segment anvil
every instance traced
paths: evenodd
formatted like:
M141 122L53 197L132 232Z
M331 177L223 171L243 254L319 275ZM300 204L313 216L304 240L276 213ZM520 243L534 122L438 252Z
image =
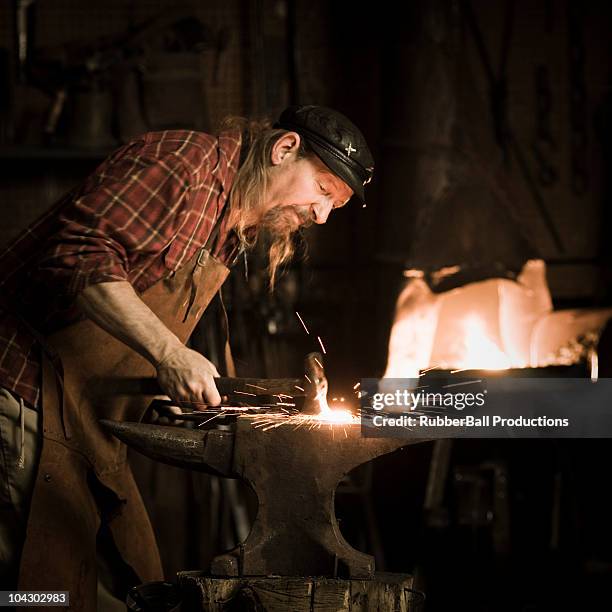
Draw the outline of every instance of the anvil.
M131 447L153 459L176 466L244 480L255 490L259 504L253 527L245 542L234 549L213 559L209 571L212 576L324 576L370 579L374 572L374 558L358 551L348 544L340 532L334 509L335 490L341 479L354 468L374 458L418 441L409 439L363 438L360 423L330 424L302 417L275 417L274 427L257 427L257 416L238 416L230 430L211 429L207 430L127 422L101 421L105 428Z

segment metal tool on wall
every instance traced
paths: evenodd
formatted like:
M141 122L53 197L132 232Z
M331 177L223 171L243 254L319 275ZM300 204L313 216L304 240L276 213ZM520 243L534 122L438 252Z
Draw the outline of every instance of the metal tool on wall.
M216 51L215 61L217 66L230 36L227 28L214 29L203 23L188 10L172 7L119 35L103 37L84 43L70 41L60 46L31 48L19 54L29 84L46 92L51 97L45 130L47 142L104 150L115 145L119 139L125 141L149 129L179 128L208 129L208 122L199 55L202 50Z

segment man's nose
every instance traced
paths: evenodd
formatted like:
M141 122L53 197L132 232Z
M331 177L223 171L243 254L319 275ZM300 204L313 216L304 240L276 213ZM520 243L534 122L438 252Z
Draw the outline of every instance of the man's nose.
M313 205L313 209L315 218L315 223L320 224L324 224L326 221L333 207L332 203L328 201L323 202L319 202Z

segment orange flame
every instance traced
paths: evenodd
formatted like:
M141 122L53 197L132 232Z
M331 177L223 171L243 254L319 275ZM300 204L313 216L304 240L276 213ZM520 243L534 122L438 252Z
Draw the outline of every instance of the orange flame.
M468 316L463 320L464 338L463 342L465 351L461 362L457 364L459 368L472 369L500 370L510 368L512 365L511 360L487 334L484 322L481 318L473 314Z

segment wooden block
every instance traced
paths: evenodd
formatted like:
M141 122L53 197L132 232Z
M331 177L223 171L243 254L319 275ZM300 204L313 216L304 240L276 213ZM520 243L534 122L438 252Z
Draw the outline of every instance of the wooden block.
M178 579L184 597L182 612L225 612L237 610L267 612L421 612L423 598L413 591L413 577L406 574L377 573L373 580L350 580L319 577L260 577L222 578L206 576L199 572L179 572Z

